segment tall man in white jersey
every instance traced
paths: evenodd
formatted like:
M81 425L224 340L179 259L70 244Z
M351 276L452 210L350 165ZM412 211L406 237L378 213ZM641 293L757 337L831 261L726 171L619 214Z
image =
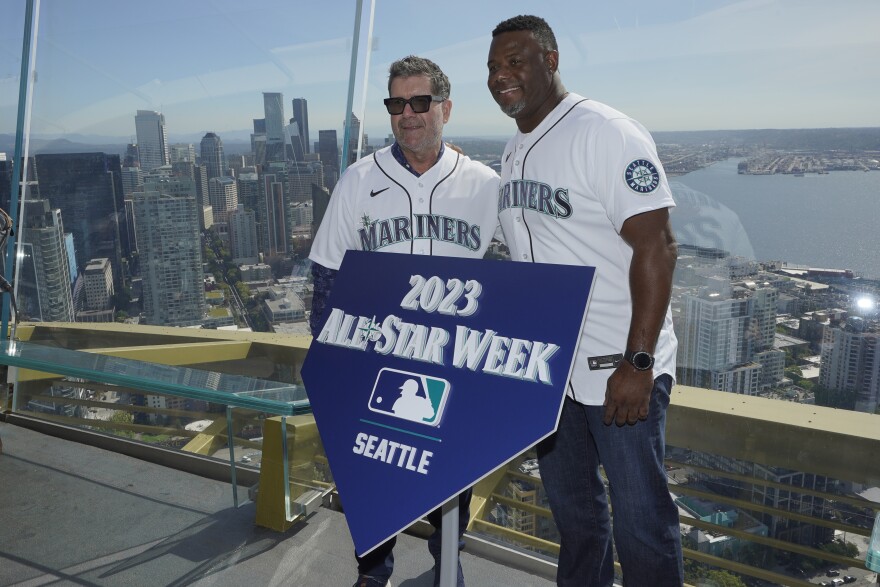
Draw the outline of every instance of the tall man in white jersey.
M498 185L498 175L489 168L444 145L441 132L452 110L449 80L436 64L426 59L410 56L392 63L389 73L389 97L383 101L391 117L391 125L396 143L360 160L348 168L337 184L311 249L315 284L310 325L314 337L322 330L325 305L335 276L346 250L358 250L478 258L483 257L497 227L496 196ZM392 538L363 557L358 557L358 577L354 587L379 587L387 585L393 569L393 549L396 539ZM439 509L427 515L436 530L427 543L435 561L434 586L439 582L442 513ZM471 491L461 493L459 528L462 533L467 523ZM464 578L459 564L458 585L464 587Z
M607 475L614 515L613 534L625 585L635 587L681 586L684 580L677 509L669 495L664 467L665 414L675 371L676 344L669 308L672 278L677 252L667 213L674 203L652 139L639 123L607 106L566 91L559 75L559 52L553 32L542 18L519 15L496 26L488 58L488 89L504 113L515 119L519 131L507 144L503 156L497 209L513 260L596 266L596 281L557 432L538 445L540 472L561 537L557 583L561 586L611 586L613 582L612 527L599 464Z

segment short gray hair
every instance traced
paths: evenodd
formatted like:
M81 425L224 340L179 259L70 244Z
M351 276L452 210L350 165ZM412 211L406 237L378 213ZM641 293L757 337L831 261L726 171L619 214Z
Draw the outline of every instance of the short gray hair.
M451 86L448 78L436 63L428 59L411 55L392 63L389 69L388 90L390 96L392 81L397 78L403 78L419 76L423 76L428 77L431 84L431 90L432 94L445 98L449 98L451 90Z

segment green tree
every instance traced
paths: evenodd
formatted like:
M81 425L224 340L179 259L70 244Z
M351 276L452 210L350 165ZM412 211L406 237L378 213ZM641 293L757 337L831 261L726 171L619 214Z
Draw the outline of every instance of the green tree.
M134 421L133 415L129 412L116 410L113 413L110 418L111 422L123 424L132 424ZM115 431L116 435L131 438L134 434L131 430L120 429Z
M133 417L130 412L122 411L116 410L118 411L114 411L110 418L110 422L120 423L124 423L129 424L133 423Z
M745 583L737 576L724 570L710 570L705 576L701 584L702 585L717 587L747 587Z
M858 556L858 549L856 545L850 542L845 542L839 539L838 539L826 544L820 545L820 549L827 552L838 555L852 557L854 558Z

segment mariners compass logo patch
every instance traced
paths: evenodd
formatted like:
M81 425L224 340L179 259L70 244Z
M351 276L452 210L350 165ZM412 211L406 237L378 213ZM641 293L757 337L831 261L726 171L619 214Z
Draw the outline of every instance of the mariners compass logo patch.
M650 193L658 187L660 180L659 172L654 164L647 160L643 159L638 159L631 162L625 169L624 178L628 186L634 191L644 194Z

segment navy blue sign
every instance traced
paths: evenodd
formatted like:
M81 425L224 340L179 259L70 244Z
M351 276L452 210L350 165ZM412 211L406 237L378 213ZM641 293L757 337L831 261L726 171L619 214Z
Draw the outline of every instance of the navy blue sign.
M594 276L594 268L351 251L346 254L327 304L322 330L312 343L301 371L357 552L366 553L554 431L556 427Z

